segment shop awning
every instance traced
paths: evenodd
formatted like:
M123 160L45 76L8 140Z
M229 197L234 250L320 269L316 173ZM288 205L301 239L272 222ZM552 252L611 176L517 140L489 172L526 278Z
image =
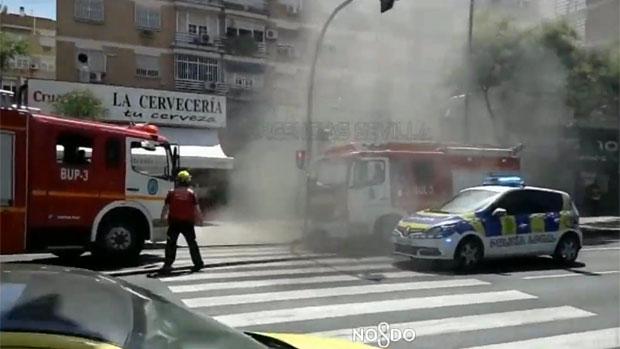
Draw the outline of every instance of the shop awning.
M160 127L160 131L170 142L179 144L180 152L180 166L184 168L195 169L232 169L234 159L226 155L222 149L219 140L217 130L213 129L182 128Z

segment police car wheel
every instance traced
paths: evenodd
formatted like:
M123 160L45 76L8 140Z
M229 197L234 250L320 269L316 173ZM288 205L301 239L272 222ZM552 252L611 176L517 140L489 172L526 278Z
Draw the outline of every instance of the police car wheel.
M456 251L455 256L455 260L457 269L462 270L471 270L475 268L480 262L482 258L482 248L481 244L477 241L472 239L468 239L460 243Z
M558 261L562 263L567 264L573 263L576 259L579 251L579 242L577 238L571 235L565 236L559 241L554 254L554 258Z

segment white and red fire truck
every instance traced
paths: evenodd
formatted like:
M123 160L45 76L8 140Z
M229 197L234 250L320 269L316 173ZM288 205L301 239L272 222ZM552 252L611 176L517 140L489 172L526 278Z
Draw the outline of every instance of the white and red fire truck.
M173 178L178 162L176 147L159 134L157 126L141 125L124 127L95 122L77 120L38 114L26 108L5 106L0 107L0 149L1 155L0 194L0 252L4 254L34 251L50 251L60 256L77 256L88 250L108 258L128 258L138 255L146 240L156 241L165 239L164 228L158 220L166 193L173 187Z
M378 238L387 239L401 217L424 208L428 208L446 201L462 189L480 184L490 174L518 174L520 169L520 145L512 148L443 144L432 142L388 143L376 145L351 144L333 147L326 150L309 171L307 212L308 224L306 231L311 235L306 238L321 236L328 238L353 238L365 235L376 234Z

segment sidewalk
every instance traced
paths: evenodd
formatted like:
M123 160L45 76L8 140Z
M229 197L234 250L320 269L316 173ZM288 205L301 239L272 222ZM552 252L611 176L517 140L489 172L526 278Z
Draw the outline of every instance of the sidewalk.
M265 221L242 222L224 221L213 221L205 222L205 226L196 228L197 243L201 246L218 246L251 245L284 244L289 244L301 238L303 222L297 221L269 220ZM186 246L187 244L181 236L178 241L178 246Z
M607 233L616 234L616 233L620 234L620 217L616 216L604 216L600 217L580 217L580 227L583 232L587 234L603 234Z
M292 220L269 220L249 221L243 222L223 220L205 222L205 226L196 228L197 241L200 246L225 246L250 245L289 244L302 238L302 230L303 222ZM620 217L612 216L607 217L580 217L580 226L584 234L591 235L602 234L620 234ZM179 246L188 246L182 236L178 240Z

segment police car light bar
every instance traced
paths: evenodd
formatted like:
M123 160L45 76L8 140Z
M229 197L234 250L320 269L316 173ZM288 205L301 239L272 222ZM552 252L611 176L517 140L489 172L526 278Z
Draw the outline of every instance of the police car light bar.
M521 187L525 186L525 182L521 177L517 176L501 176L491 175L486 178L483 183L484 186L502 186L517 187Z

